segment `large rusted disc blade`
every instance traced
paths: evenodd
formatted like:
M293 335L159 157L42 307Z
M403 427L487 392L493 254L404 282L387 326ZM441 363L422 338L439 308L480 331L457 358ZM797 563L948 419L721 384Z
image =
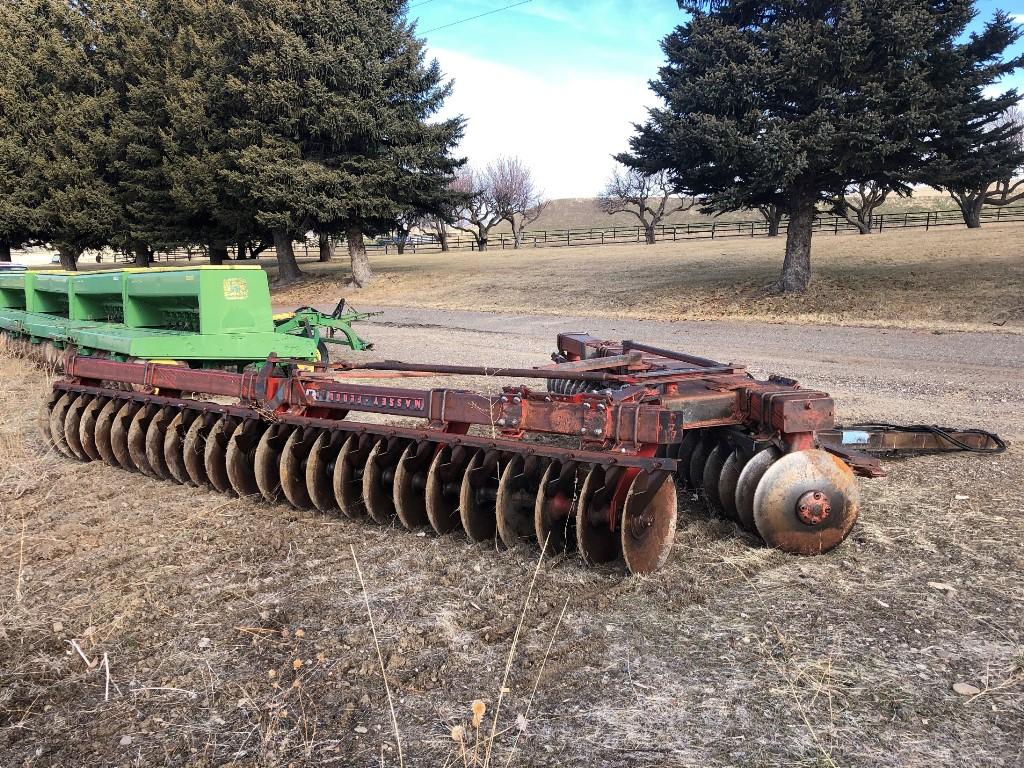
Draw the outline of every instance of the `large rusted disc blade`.
M128 434L128 449L132 462L141 473L150 477L157 476L149 463L146 453L146 436L149 425L159 410L159 406L148 404L138 410L132 420Z
M613 561L618 557L621 545L620 536L616 533L613 521L615 517L614 503L619 484L623 477L623 469L614 467L607 470L603 467L595 466L588 475L583 485L577 509L576 534L577 548L584 560L589 563L605 563Z
M225 462L229 481L233 490L240 496L251 496L261 493L256 481L254 464L256 450L263 433L267 427L266 423L257 419L247 419L234 430L228 445Z
M754 520L754 497L757 486L768 468L781 456L781 451L772 446L755 454L746 464L740 474L737 484L735 496L737 511L738 521L745 530L756 532Z
M339 454L332 480L336 500L343 514L353 519L364 518L368 514L363 500L362 487L362 479L367 459L372 445L370 436L366 435L359 436L351 435L346 441Z
M649 474L641 471L632 482L624 504L621 528L621 543L624 559L630 572L634 574L649 574L663 566L667 559L673 544L677 517L677 503L675 486L665 473Z
M103 458L97 449L95 432L97 418L109 399L103 396L97 396L92 399L82 412L79 424L79 439L83 450L90 460L99 461Z
M694 449L690 456L687 484L687 488L694 491L702 491L704 469L708 459L715 448L718 444L718 440L712 431L708 431Z
M754 499L754 519L758 532L767 544L787 552L810 555L827 552L844 540L852 528L859 514L859 490L852 470L839 458L822 450L813 449L786 454L772 465L765 473L757 487Z
M460 492L460 517L463 529L470 541L478 542L494 539L496 531L496 491L499 480L499 456L496 452L479 450L471 458L463 476Z
M114 417L112 424L110 437L112 449L118 465L127 470L135 471L136 469L129 452L128 437L130 427L135 415L141 408L141 404L127 400Z
M437 445L428 441L407 444L396 467L393 490L393 497L397 516L407 530L416 530L430 525L427 513L425 493L430 462L437 450Z
M736 503L736 490L740 475L744 465L742 454L738 450L731 452L724 463L719 478L718 495L722 508L723 513L727 518L738 522L738 515Z
M428 473L426 489L426 508L431 527L439 534L449 533L457 529L461 524L459 501L463 476L471 455L469 451L461 446L443 446L434 457Z
M369 515L376 523L383 525L391 524L397 514L394 501L394 481L397 464L404 449L404 441L383 438L376 441L369 454L362 478L362 486L363 500Z
M690 488L689 482L689 471L690 461L694 451L701 442L704 434L702 430L695 429L686 431L678 446L677 452L675 457L678 463L676 474L676 479L680 486L684 488Z
M534 531L538 543L549 554L555 554L574 550L576 546L575 530L577 505L581 489L585 481L584 470L574 462L563 463L556 460L549 463L539 482L534 511Z
M502 542L509 548L520 548L530 545L535 539L534 512L536 505L539 483L545 469L536 456L525 457L513 453L502 472L497 492L496 507L497 530Z
M198 486L209 486L210 482L205 465L206 442L212 427L219 420L217 415L205 413L196 418L189 427L185 437L182 450L186 470L192 483Z
M90 458L83 448L80 437L80 424L82 415L86 406L94 399L92 395L83 394L74 400L67 409L64 426L64 435L67 445L74 457L82 461L89 461Z
M41 404L37 416L37 428L47 448L53 450L56 448L50 427L50 420L53 409L64 393L56 390L51 392Z
M338 455L348 436L343 432L323 430L318 436L311 449L306 466L306 487L313 505L317 510L326 514L337 515L339 510L333 491L333 475Z
M150 421L145 438L145 452L147 461L155 476L163 480L171 479L171 477L164 453L164 446L166 438L166 431L179 410L171 406L163 406Z
M233 416L224 415L215 422L206 438L204 456L204 465L210 484L218 491L222 493L228 493L233 491L227 472L226 461L227 446L233 433L239 424L239 420Z
M176 413L166 430L163 448L164 460L170 476L176 481L182 484L192 484L185 461L184 442L190 426L199 418L195 412L190 410L183 410Z
M726 460L732 451L731 447L720 442L714 448L708 457L702 475L702 488L705 500L713 512L720 515L723 511L723 506L719 494L719 484L723 468Z
M297 428L290 435L281 452L280 465L280 475L281 487L287 500L295 507L301 509L308 509L313 506L306 487L306 465L310 452L319 432L316 428Z
M67 412L76 397L73 393L65 392L57 401L50 413L49 426L52 443L59 452L66 456L75 458L65 438L64 427Z
M112 398L103 407L97 417L94 433L96 448L102 459L109 465L117 467L119 463L113 450L111 434L114 420L124 403L116 398Z
M295 428L290 424L273 424L263 433L257 446L255 457L255 476L258 488L266 501L275 503L281 499L282 495L280 472L280 462L282 450Z

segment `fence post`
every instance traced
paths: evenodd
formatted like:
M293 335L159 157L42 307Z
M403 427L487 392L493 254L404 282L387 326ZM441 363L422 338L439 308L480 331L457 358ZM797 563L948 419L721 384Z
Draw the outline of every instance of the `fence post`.
M712 222L711 229L711 239L713 240L715 236L715 234L716 226L717 222Z
M605 242L605 233L603 230L601 233L601 240L602 246Z
M925 227L926 231L928 231L930 227L930 223L931 213L930 211L926 213L926 223Z
M879 217L879 233L881 233L884 227L884 214L880 214Z
M839 221L839 217L837 215L834 219L834 235L838 234Z
M567 229L566 232L566 236L567 246L571 246L571 230Z
M997 211L996 220L999 221L1001 217L1001 212L1002 208L1001 207L997 207Z

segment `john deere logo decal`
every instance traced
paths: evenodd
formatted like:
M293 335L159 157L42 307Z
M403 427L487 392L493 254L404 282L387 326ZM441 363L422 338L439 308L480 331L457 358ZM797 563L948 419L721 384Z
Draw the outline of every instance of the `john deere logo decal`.
M248 294L248 287L245 280L237 278L228 278L223 281L223 291L225 300L243 300L247 298Z

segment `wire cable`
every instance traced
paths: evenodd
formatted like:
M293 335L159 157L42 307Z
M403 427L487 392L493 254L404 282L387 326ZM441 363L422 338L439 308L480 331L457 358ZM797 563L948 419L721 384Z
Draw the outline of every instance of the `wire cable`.
M534 0L520 0L520 2L513 3L490 11L456 21L426 30L421 34L426 34L432 32L445 29L494 14L532 2ZM425 0L426 3L432 0Z
M430 3L435 2L435 0L423 0L413 4L407 7L407 10L411 10L416 8Z

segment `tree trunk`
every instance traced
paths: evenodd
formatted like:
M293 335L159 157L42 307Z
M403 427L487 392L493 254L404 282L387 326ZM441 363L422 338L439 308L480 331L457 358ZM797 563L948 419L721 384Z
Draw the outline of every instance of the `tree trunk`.
M77 271L77 263L80 256L81 252L71 246L57 245L58 252L62 269L72 271Z
M517 223L515 215L513 215L509 220L512 229L513 241L513 248L517 249L521 248L524 225L525 227L525 222Z
M448 234L447 230L442 228L438 233L438 236L442 252L449 252L449 245Z
M805 292L810 282L811 268L810 262L812 231L816 211L814 199L795 202L790 208L790 216L787 231L786 249L783 267L779 282L779 289L784 293Z
M226 244L220 243L210 243L208 247L210 261L211 265L222 265L224 261L228 259L228 249Z
M353 224L347 228L346 236L348 249L350 255L353 284L357 287L364 287L372 280L373 274L366 250L361 225Z
M403 230L398 233L396 240L397 253L400 255L404 254L406 245L408 241L409 232Z
M645 234L645 241L647 245L656 244L656 224L653 222L649 224L644 224Z
M235 258L240 261L245 260L248 256L248 246L247 242L243 240L239 240L236 244L236 254Z
M779 237L782 215L782 211L776 208L770 215L766 216L769 237Z
M152 252L147 245L142 245L135 248L135 267L146 268L150 267L152 259Z
M962 208L964 216L965 222L968 228L981 228L981 214L984 203L983 195L971 200L966 208Z
M323 263L332 262L334 251L334 247L331 235L321 234L319 236L319 262Z
M291 282L301 277L303 273L299 269L293 249L291 234L285 230L278 229L273 231L274 243L278 266L278 282Z
M9 241L0 239L0 262L12 262L11 245Z
M488 239L486 233L481 233L476 236L478 251L482 252L487 251L488 247Z

